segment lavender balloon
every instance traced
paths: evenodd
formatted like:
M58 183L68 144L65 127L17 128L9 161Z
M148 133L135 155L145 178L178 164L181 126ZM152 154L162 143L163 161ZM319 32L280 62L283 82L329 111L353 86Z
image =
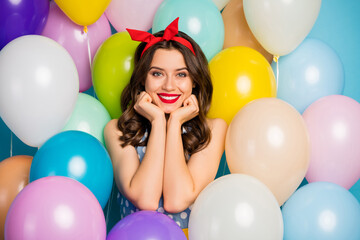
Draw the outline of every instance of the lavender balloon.
M104 215L102 209L95 196L84 185L77 181L66 177L56 176L42 178L31 183L24 188L17 196L10 207L5 224L5 239L40 240L50 239L55 240L71 239L84 240L104 240L106 237L106 225Z
M0 50L8 43L14 39L21 36L25 35L34 34L41 34L47 20L48 15L49 11L49 0L16 0L18 1L10 0L1 0L0 9Z
M108 234L107 240L115 240L119 239L124 240L149 240L147 239L156 240L185 240L187 239L185 235L179 226L171 219L167 216L161 213L154 211L139 211L127 216L117 223Z

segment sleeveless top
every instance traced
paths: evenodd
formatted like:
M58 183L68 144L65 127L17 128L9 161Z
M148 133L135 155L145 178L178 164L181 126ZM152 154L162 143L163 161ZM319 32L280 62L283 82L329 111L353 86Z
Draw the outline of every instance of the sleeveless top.
M175 221L182 229L187 228L188 228L188 223L192 205L188 208L181 212L177 213L169 213L164 210L163 205L163 198L161 197L159 201L159 203L158 207L156 211L162 213L166 215ZM137 208L118 191L117 196L117 201L120 206L120 217L121 219L135 212L139 211L141 210ZM146 146L137 146L136 149L139 158L141 162L145 154L146 148ZM147 132L146 131L144 138L145 136L146 138Z

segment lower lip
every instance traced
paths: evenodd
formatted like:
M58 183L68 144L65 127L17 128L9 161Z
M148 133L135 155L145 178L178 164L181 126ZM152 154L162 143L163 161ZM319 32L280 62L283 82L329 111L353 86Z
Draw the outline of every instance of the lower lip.
M160 100L164 103L171 104L176 102L180 97L181 96L177 96L176 98L170 100L163 98L159 95L158 95Z

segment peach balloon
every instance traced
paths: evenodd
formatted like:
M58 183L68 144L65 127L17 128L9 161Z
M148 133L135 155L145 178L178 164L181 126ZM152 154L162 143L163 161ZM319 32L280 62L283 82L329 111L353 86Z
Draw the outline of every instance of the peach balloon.
M227 132L225 148L226 157L229 167L231 173L241 173L253 176L263 182L273 192L280 206L286 201L301 183L304 178L308 168L310 155L310 146L308 132L302 116L290 105L282 100L275 98L261 98L253 101L243 107L236 115L230 125Z
M244 46L252 48L257 51L261 53L267 60L270 64L272 62L273 56L264 49L252 33L246 21L243 6L243 0L231 0L226 6L222 12L222 16L224 23L225 34L224 39L224 49L229 47L238 46Z
M0 162L0 239L4 239L4 228L6 216L11 204L19 192L28 184L29 180L29 174L31 163L33 157L29 156L22 155L18 156L14 156L6 159Z

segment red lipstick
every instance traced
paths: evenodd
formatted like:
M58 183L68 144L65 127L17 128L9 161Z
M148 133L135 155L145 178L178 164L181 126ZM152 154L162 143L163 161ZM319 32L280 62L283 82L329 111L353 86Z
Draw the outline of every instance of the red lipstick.
M160 93L158 94L157 94L160 100L165 103L170 104L174 103L179 99L180 95L178 94L172 94L164 93Z

